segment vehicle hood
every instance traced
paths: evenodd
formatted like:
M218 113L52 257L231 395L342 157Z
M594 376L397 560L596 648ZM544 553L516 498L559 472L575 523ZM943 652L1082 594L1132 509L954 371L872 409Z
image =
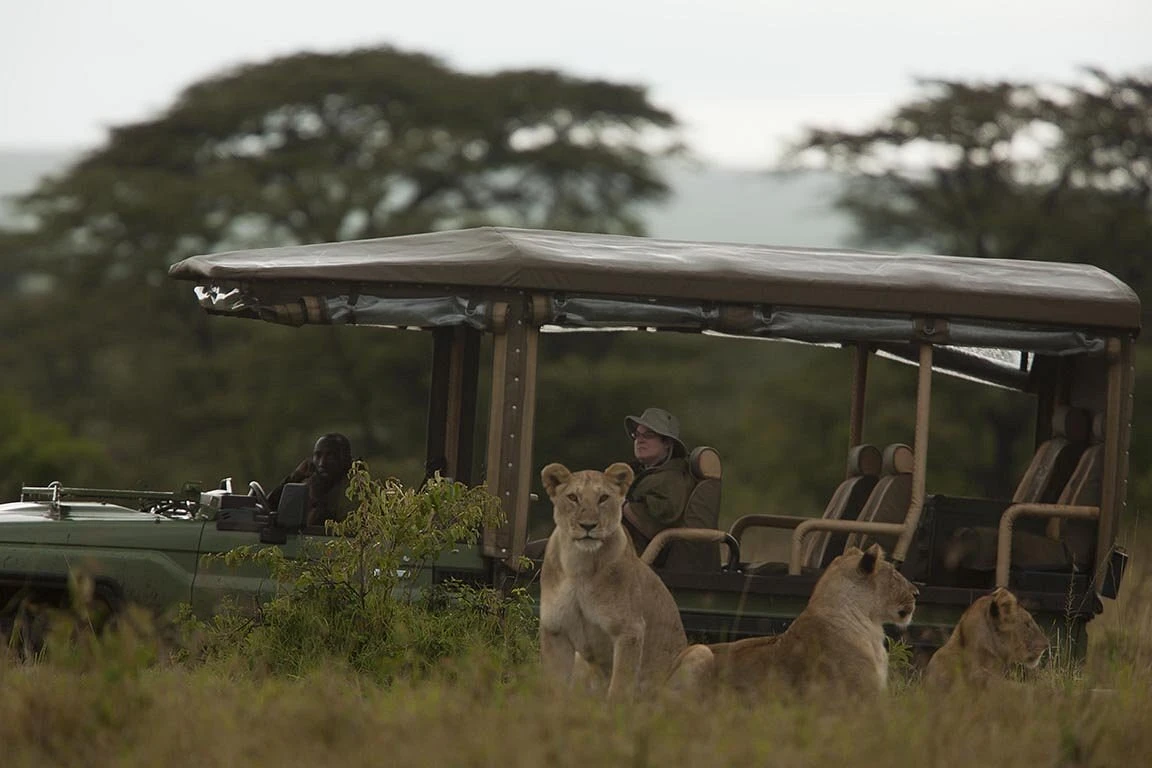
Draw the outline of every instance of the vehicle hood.
M54 513L50 504L39 502L8 502L0 505L0 525L15 522L55 522L62 520L123 521L157 522L162 521L170 522L169 518L152 513L144 512L115 504L98 502L71 502L59 504L60 514Z

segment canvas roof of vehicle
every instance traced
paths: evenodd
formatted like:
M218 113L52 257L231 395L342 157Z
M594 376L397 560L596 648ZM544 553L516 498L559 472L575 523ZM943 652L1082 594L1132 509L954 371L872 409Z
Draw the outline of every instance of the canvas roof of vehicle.
M1137 332L1140 326L1140 302L1133 290L1113 275L1092 265L1066 263L669 240L642 237L491 227L372 239L219 253L190 257L170 267L171 277L208 283L262 283L266 281L298 281L501 289L615 296L629 296L791 306L1040 323Z

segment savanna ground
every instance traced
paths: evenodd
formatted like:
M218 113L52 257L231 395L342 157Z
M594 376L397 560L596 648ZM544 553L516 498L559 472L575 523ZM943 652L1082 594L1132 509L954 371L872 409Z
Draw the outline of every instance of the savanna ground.
M899 663L893 666L892 693L872 706L772 700L752 709L733 702L659 702L612 706L591 698L550 696L538 678L531 615L520 605L502 609L481 593L449 596L456 620L379 605L368 608L388 611L388 638L345 614L325 614L327 602L278 608L267 627L255 632L241 620L186 625L180 638L159 637L149 622L124 620L117 631L48 649L35 661L19 660L11 650L0 662L0 738L5 766L79 765L170 766L543 765L872 766L1096 766L1147 765L1152 757L1152 567L1152 536L1131 525L1122 538L1134 555L1120 595L1091 626L1088 659L1079 665L1058 658L1021 689L942 700L927 696Z

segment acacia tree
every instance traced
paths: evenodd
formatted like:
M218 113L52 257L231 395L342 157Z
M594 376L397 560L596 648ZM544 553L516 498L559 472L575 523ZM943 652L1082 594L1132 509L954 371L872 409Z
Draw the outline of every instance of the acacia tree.
M836 204L855 219L860 244L925 249L961 256L1070 261L1097 264L1129 283L1147 301L1152 295L1147 271L1152 263L1152 75L1115 76L1089 69L1075 85L1010 82L968 83L950 80L923 81L920 96L900 106L876 125L860 132L810 129L788 157L789 165L823 167L847 174L849 181ZM1030 414L970 395L943 405L956 419L985 424L994 441L995 461L967 469L998 492L1010 491L1014 480L1011 457L1026 449ZM1143 465L1135 457L1149 453L1148 436L1135 433L1132 468ZM1134 487L1152 491L1152 479L1135 478ZM1149 381L1136 389L1147 393ZM972 455L989 455L985 447Z
M641 234L638 204L661 199L669 192L653 160L678 148L675 117L650 103L642 87L574 77L548 69L466 74L426 55L379 47L336 53L304 53L232 69L189 86L158 117L113 129L105 143L19 201L21 210L39 225L21 246L55 282L51 294L8 302L2 310L29 331L0 347L0 360L23 361L20 387L80 432L113 441L120 456L150 455L173 469L148 482L180 482L191 465L267 475L311 442L305 436L337 426L349 430L359 452L389 460L421 454L424 340L408 340L389 351L376 350L359 334L335 336L330 329L301 329L288 340L277 329L242 323L216 324L195 310L185 288L166 280L168 265L189 255L235 248L366 238L488 223ZM53 351L40 359L26 355L31 343Z
M855 219L861 241L870 244L930 247L953 255L1085 262L1107 268L1142 292L1152 238L1152 76L1113 76L1093 69L1076 86L1002 82L981 85L941 79L921 82L922 96L900 107L875 127L859 132L810 129L789 158L798 165L812 162L850 175L852 181L837 204Z

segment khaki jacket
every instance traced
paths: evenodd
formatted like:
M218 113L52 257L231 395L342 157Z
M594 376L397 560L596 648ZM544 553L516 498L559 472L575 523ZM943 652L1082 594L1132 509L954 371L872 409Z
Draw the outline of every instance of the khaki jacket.
M625 516L635 530L649 540L665 528L682 526L684 510L690 493L695 483L685 458L675 455L656 467L644 469L633 463L636 476L626 496ZM648 541L636 541L637 548L642 549Z

